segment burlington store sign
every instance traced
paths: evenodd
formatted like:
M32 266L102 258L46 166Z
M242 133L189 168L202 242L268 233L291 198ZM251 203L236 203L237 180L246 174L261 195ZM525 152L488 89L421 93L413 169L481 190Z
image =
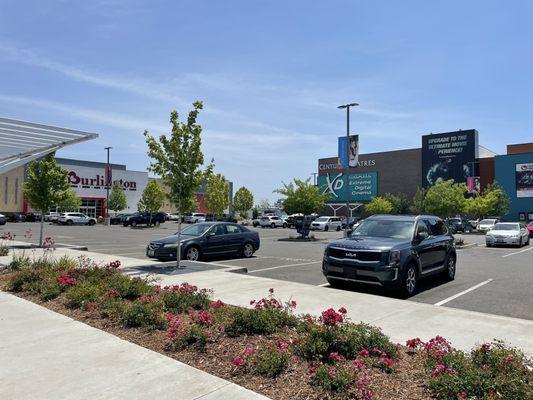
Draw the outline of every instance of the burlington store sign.
M106 199L106 177L105 168L100 167L59 164L68 171L68 179L70 186L77 194L81 198ZM123 170L125 169L112 169L112 181L120 184L126 196L128 205L127 211L136 211L138 202L142 193L148 182L148 173L146 172Z

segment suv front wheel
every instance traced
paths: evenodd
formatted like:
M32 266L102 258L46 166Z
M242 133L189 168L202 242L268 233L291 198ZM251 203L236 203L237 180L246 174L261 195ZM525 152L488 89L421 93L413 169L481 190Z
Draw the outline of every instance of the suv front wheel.
M456 271L456 257L454 254L450 254L447 259L446 262L446 268L442 273L443 278L448 281L450 281L454 280Z
M410 264L407 268L403 276L402 283L400 289L401 295L404 297L411 297L416 291L417 286L418 282L418 275L416 266L414 264Z

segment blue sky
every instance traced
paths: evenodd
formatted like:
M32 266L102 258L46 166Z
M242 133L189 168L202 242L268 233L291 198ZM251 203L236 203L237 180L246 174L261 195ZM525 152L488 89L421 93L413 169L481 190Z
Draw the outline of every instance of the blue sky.
M205 102L200 121L204 128L203 143L205 159L215 158L216 169L238 186L248 186L257 200L278 198L272 191L293 177L306 178L317 169L317 158L336 155L336 137L345 133L345 115L336 105L357 100L362 105L352 113L352 133L359 133L362 153L419 147L422 134L474 128L480 132L480 143L497 152L504 153L506 144L533 141L533 2L523 1L326 1L124 1L120 0L50 1L0 0L0 116L75 128L101 134L98 140L64 149L57 155L104 162L104 146L113 146L111 161L126 164L129 169L145 170L149 162L142 133L145 128L155 135L168 132L169 111L176 109L184 116L195 99Z

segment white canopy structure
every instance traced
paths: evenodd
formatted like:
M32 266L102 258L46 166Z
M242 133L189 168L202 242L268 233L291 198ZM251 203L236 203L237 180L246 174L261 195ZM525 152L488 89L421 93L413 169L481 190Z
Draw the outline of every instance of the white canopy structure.
M4 173L53 152L65 146L97 138L98 134L28 122L4 118L0 118L0 174Z

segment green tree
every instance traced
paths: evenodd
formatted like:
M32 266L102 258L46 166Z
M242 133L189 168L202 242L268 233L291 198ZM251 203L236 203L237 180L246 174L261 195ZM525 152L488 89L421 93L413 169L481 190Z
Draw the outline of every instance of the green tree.
M391 214L408 214L410 210L411 206L410 201L404 193L400 193L396 195L390 193L386 193L383 198L390 202L392 206Z
M138 210L142 212L146 212L150 214L149 221L149 225L151 227L152 213L159 211L162 206L164 202L165 196L164 192L156 180L150 180L144 190L138 203Z
M272 208L272 207L268 199L264 199L260 201L260 202L257 206L258 210L262 211L267 210Z
M57 165L53 153L52 153L38 160L29 163L27 180L24 185L24 193L30 206L35 209L40 211L41 215L41 219L39 241L39 246L42 246L43 241L44 219L44 214L48 212L52 206L59 204L68 193L69 187L66 170Z
M425 208L424 203L427 192L427 189L420 187L419 187L416 192L413 198L412 207L413 212L416 214L424 214L425 212Z
M229 184L223 175L219 173L220 174L211 174L207 181L205 199L205 206L210 212L216 215L222 214L228 208L230 201Z
M108 208L112 210L116 213L126 208L127 206L127 199L123 189L118 181L114 181L111 192L109 196Z
M496 182L492 184L487 186L483 192L483 196L487 204L487 212L486 216L495 216L499 217L505 215L509 212L510 199L501 186Z
M170 122L172 126L170 136L162 135L157 140L146 131L144 133L148 147L148 155L152 160L148 169L161 177L164 183L169 189L168 198L175 206L180 216L178 223L177 267L180 268L181 246L181 214L193 208L196 203L196 191L201 185L204 178L210 174L213 167L211 162L203 172L201 168L205 162L201 148L201 138L202 128L197 122L198 115L204 104L198 101L193 104L193 110L189 112L186 122L179 122L178 111L171 111Z
M252 217L253 219L257 219L259 215L259 212L257 207L254 207L252 210Z
M236 192L234 196L234 207L235 211L239 213L242 218L247 218L247 212L253 207L254 199L252 194L250 190L245 187L240 187Z
M482 218L489 213L489 204L484 196L480 195L466 199L465 204L464 212L468 215L478 218Z
M302 213L308 215L319 211L323 208L325 203L329 196L329 194L320 194L320 188L312 184L309 179L304 181L299 179L294 179L294 181L288 184L282 183L283 187L274 191L275 193L279 193L285 197L282 201L284 211L288 214Z
M69 212L78 211L81 206L81 198L77 195L75 191L71 189L67 189L64 194L61 200L57 204L58 209L64 212Z
M376 197L369 202L369 203L365 205L365 210L368 214L372 215L379 214L390 214L393 210L393 204L388 200L382 197Z
M466 203L465 194L467 190L466 184L462 183L454 183L453 179L445 181L441 181L428 189L424 201L424 212L444 218L450 217L464 213Z

